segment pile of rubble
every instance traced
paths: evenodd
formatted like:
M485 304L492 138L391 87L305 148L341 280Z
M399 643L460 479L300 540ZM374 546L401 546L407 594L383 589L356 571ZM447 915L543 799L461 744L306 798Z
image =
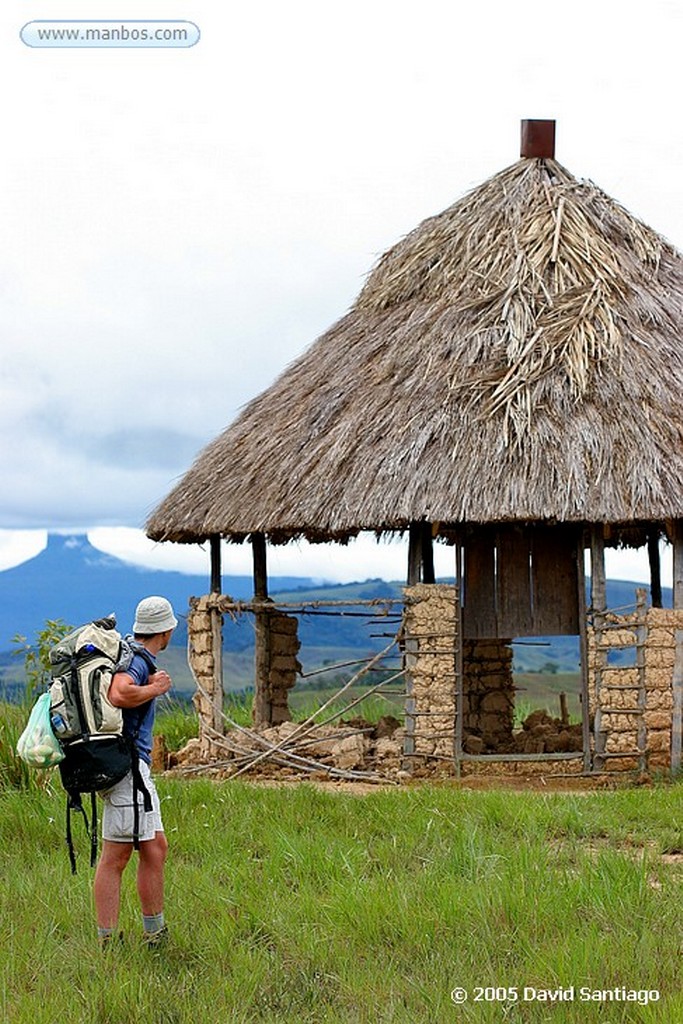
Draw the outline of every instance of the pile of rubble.
M343 719L338 723L305 728L291 721L260 729L231 729L219 740L208 759L199 740L192 740L179 752L168 755L163 768L220 765L221 771L228 776L242 769L265 775L287 774L287 769L337 776L366 774L385 777L393 775L405 768L403 750L405 731L398 718L387 715L374 724L361 718ZM464 752L472 754L548 754L580 751L582 747L582 727L550 716L546 710L538 709L528 715L519 730L513 732L511 741L491 749L479 735L466 734L463 742Z
M540 709L532 711L523 722L521 729L512 732L511 741L500 744L493 748L486 744L481 737L473 734L465 735L463 746L466 752L472 754L498 753L503 754L533 754L574 752L583 750L582 724L570 724L561 718L553 717L545 710Z
M292 762L292 767L308 765L309 770L344 772L365 772L386 775L401 769L404 729L397 718L387 714L373 724L361 718L343 719L334 724L302 728L299 724L288 722L256 730L228 729L224 738L218 741L211 760L218 759L229 774L232 761L236 770L258 759L257 766L261 773L281 772L289 758ZM191 740L183 749L169 756L167 766L171 768L200 765L206 762L199 740ZM273 756L262 757L269 750Z

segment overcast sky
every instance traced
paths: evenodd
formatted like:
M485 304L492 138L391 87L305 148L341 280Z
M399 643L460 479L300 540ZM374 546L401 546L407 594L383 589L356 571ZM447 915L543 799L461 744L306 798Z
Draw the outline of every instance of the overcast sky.
M519 121L526 117L557 118L557 158L577 177L588 177L683 249L683 134L680 129L681 5L673 0L628 3L576 0L568 9L539 0L407 3L385 0L299 0L221 4L211 0L146 0L144 17L192 20L202 39L190 49L37 49L20 42L20 26L34 19L140 18L139 0L110 0L104 16L100 0L4 0L0 17L0 65L4 97L0 205L0 425L0 569L38 550L48 529L92 531L92 540L125 557L204 571L206 554L174 545L147 546L138 530L204 444L230 422L241 408L351 305L376 257L425 217L436 213L519 156ZM387 548L361 544L343 554L297 549L283 553L273 570L342 578L382 575ZM232 549L227 571L249 565L249 551Z

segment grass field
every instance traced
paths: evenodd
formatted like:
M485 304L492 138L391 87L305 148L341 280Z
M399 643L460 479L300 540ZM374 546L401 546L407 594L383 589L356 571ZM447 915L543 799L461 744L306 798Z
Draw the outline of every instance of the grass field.
M86 836L77 828L79 875L71 877L63 837L64 795L52 784L20 791L0 775L0 828L4 861L0 881L0 1018L11 1024L222 1024L229 1021L304 1024L451 1024L455 1022L674 1024L683 1020L681 891L683 881L682 784L594 793L474 792L447 785L393 788L357 795L300 784L291 788L160 778L159 786L169 843L167 911L173 939L164 954L141 949L133 876L125 878L122 916L125 944L103 955L96 946ZM563 989L565 999L552 1005L538 998L539 991ZM456 987L467 991L467 1001L457 1006L450 995ZM612 996L609 1003L580 995L582 989Z

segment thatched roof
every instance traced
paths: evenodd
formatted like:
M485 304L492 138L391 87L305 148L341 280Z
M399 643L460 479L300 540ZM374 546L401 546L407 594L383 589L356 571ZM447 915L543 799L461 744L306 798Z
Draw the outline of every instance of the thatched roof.
M578 181L553 159L523 159L482 184L438 216L428 218L380 259L351 310L327 331L202 452L195 463L148 520L147 533L155 539L191 542L216 533L238 541L259 530L276 543L302 536L313 540L344 539L362 530L393 531L421 519L449 524L519 521L657 522L683 516L683 259L674 248L590 182Z

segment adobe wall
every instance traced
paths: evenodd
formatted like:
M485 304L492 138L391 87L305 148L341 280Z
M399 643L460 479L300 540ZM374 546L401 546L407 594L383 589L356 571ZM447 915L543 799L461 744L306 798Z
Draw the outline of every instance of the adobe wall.
M669 769L680 763L680 723L683 701L683 610L648 609L643 604L633 615L617 616L609 612L587 630L589 709L592 733L592 764L596 771ZM417 585L404 590L405 605L403 650L409 688L405 730L399 729L392 740L382 739L399 765L421 774L454 770L457 702L456 674L459 619L455 585ZM547 758L552 752L581 750L581 741L549 744L536 736L529 720L522 730L512 733L514 703L511 648L506 640L479 640L463 642L463 751L467 754L542 754L549 760L516 762L462 761L462 774L568 774L582 771L582 758L560 761ZM191 601L188 623L188 659L199 689L193 698L200 721L200 754L208 761L222 749L214 740L224 735L221 651L222 614L231 599L211 594ZM276 726L289 721L288 693L301 669L298 660L297 618L272 608L267 611L269 643L259 682L271 721L258 724ZM631 649L629 666L615 666L611 651Z
M188 620L188 662L197 686L193 700L199 719L201 753L209 758L216 752L212 737L224 735L224 724L221 714L223 701L221 651L222 607L231 600L222 595L211 594L191 599ZM266 610L268 643L265 658L260 661L263 674L259 682L266 721L258 724L278 725L291 719L288 703L288 692L294 685L301 666L297 658L300 647L298 636L298 619L268 606Z
M596 751L594 758L597 767L607 771L670 768L674 717L674 671L676 663L676 632L683 629L683 610L645 608L623 617L606 612L602 627L589 626L588 633L589 696L591 719L595 721ZM610 651L630 651L629 666L610 664Z
M480 639L463 641L463 746L466 752L475 753L506 747L512 742L515 698L512 671L513 654L509 639Z
M655 609L642 606L639 612L620 617L608 612L603 618L604 628L588 627L589 716L594 735L593 766L596 771L624 771L672 768L672 744L680 746L680 724L674 740L674 720L680 721L683 683L675 683L675 673L683 677L683 610ZM417 767L431 760L455 757L457 611L455 586L421 584L405 589L405 662L410 676L413 743L411 747L409 728L406 750ZM542 742L531 735L533 730L513 732L514 694L511 642L504 640L463 640L463 751L468 754L580 752L581 746L580 726L572 726ZM506 773L520 770L511 763L464 765L466 772ZM582 771L581 762L545 762L543 770L571 773ZM610 650L632 648L632 663L628 668L613 665ZM680 650L678 669L676 647L678 634ZM522 770L529 771L530 763L526 761ZM599 701L596 683L600 682Z
M404 662L408 673L412 708L412 744L407 722L406 756L411 758L406 767L410 768L414 762L420 763L420 758L412 755L424 755L452 760L454 756L456 705L455 666L455 641L457 630L457 603L455 586L442 584L418 584L404 588L404 633L405 637Z
M201 756L208 759L216 752L212 741L216 734L223 735L223 722L220 714L223 699L221 654L222 646L222 616L217 595L206 595L199 598L191 598L187 621L188 635L188 663L197 687L192 699L198 715L200 750Z
M271 707L270 725L278 725L291 719L291 713L288 704L288 692L295 684L297 676L302 670L297 657L300 647L298 636L298 621L296 617L273 609L268 612L269 628L269 664L267 678L267 699Z
M410 679L414 709L414 753L453 758L455 753L456 689L456 657L458 626L457 591L455 585L435 584L420 584L404 589L405 609L404 625L406 638L405 661ZM512 742L514 707L511 642L505 638L463 641L463 748L474 754L508 745Z

